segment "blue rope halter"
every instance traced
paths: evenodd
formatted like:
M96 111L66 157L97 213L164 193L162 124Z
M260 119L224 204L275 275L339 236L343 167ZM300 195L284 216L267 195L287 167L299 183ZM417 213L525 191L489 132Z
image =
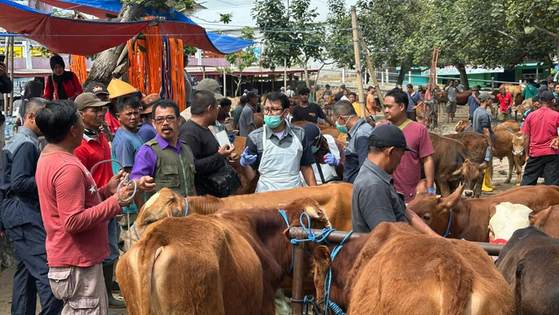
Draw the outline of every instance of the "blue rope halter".
M446 231L443 237L446 238L451 235L450 231L450 227L452 222L452 209L450 209L449 212L449 219Z

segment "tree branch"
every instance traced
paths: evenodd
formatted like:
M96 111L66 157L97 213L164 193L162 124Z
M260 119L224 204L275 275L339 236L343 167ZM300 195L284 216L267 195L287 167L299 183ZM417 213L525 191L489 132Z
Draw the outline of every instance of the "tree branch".
M559 40L559 35L548 30L535 24L534 23L533 27L540 31L545 33L553 37L557 40Z

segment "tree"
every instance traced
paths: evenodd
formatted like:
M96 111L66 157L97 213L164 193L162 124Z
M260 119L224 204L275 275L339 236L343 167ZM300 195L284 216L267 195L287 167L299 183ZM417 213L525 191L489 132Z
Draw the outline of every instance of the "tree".
M354 68L355 62L353 48L352 28L350 12L343 1L333 0L328 0L329 12L327 18L327 25L330 25L327 35L325 35L326 41L326 51L328 58L331 58L339 68Z
M263 41L265 46L262 55L263 61L262 65L267 68L274 69L278 66L291 65L292 50L290 44L291 39L288 28L288 24L289 19L286 12L287 10L282 1L272 0L256 0L252 13L260 30L263 35Z
M258 61L253 45L251 45L244 49L232 54L226 55L226 60L233 65L238 69L238 73L236 76L233 71L226 69L226 72L236 77L235 84L236 82L236 89L233 96L239 95L241 85L242 81L242 74L244 70L254 64ZM247 27L243 27L241 30L241 38L249 40L254 40L254 29Z
M94 62L84 86L94 81L100 82L108 84L113 77L113 73L119 64L123 64L127 58L126 44L121 45L101 52L97 57ZM139 20L148 7L157 11L167 11L171 9L167 2L162 0L130 0L123 3L121 10L115 21L128 22ZM180 6L190 11L194 5L194 0L178 0L172 5ZM126 71L126 67L121 67L122 72ZM118 73L116 76L120 77L123 73Z

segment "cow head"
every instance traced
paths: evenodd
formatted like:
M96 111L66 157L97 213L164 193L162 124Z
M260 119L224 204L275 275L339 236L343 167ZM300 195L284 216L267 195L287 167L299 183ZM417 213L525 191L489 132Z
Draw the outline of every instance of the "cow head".
M472 182L478 179L484 169L487 168L487 164L484 163L480 164L473 162L468 158L464 162L461 167L452 173L450 180L456 180L461 179L462 184L466 187L471 187ZM464 192L466 196L473 196L473 191L470 189L468 189Z
M302 199L297 199L284 207L285 210L296 215L296 217L291 218L288 216L290 223L290 227L301 226L300 218L302 212L306 213L311 219L311 228L315 228L319 229L326 228L331 228L331 224L328 219L324 210L320 208L319 204L314 199L308 198L300 198ZM308 226L307 222L303 217L303 225Z
M538 213L532 214L531 214L529 219L530 223L530 225L532 225L538 228L543 229L543 228L550 217L553 211L557 206L551 206L544 210L539 211Z
M489 221L489 238L490 242L504 243L509 240L512 235L516 230L528 227L530 223L529 217L532 210L526 206L521 204L513 204L509 202L502 202L495 206L494 207L494 214Z
M513 135L512 140L512 149L513 155L518 156L524 155L525 151L524 144L524 135L522 132L518 132Z
M460 133L465 132L469 125L471 125L471 122L468 120L461 120L456 124L455 128L454 128L457 133ZM467 130L471 132L471 127Z
M425 191L421 191L421 187L418 185L418 191L414 200L407 205L407 208L414 212L428 225L436 232L441 235L444 235L448 225L449 219L449 211L455 207L460 201L465 186L462 185L448 197L442 197L438 195L429 194Z
M129 230L122 234L118 243L120 249L125 252L133 245L137 242L150 224L168 217L180 217L185 215L186 207L186 203L185 198L178 194L167 188L163 188L149 199L142 207L136 220Z

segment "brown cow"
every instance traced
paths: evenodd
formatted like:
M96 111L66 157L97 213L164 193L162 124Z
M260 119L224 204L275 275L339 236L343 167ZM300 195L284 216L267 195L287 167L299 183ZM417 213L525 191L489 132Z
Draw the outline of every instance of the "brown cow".
M235 169L241 180L241 187L234 193L237 195L251 194L255 192L256 186L258 182L259 177L258 173L250 182L244 174L243 168L240 164L240 157L245 149L246 145L246 137L236 136L233 144L234 148L233 154L234 152L238 158L230 165Z
M523 86L510 84L501 84L499 88L504 87L506 90L506 92L510 93L513 98L513 101L514 105L521 105L524 100L523 95L522 97L522 92L524 88Z
M347 315L354 314L418 315L435 314L456 315L469 314L506 315L513 314L513 295L506 287L506 282L496 269L488 255L476 244L459 240L444 239L421 234L405 223L382 223L369 234L346 243L334 260L330 260L330 250L325 246L318 246L314 252L314 274L318 301L324 296L324 280L328 268L332 268L332 281L330 289L331 300L347 311Z
M442 197L429 194L424 190L424 184L420 183L417 188L418 192L414 200L408 204L408 208L413 211L420 217L438 234L444 235L447 230L452 238L464 238L471 241L487 242L489 220L495 207L491 206L507 201L516 204L522 204L530 208L536 213L553 205L559 204L559 186L523 186L503 192L493 196L477 199L462 199L461 194L463 187L448 197Z
M520 155L516 159L514 154L513 143L519 140L515 140L515 134L508 130L500 129L494 132L494 147L495 151L493 156L501 160L505 157L508 159L509 169L505 183L510 183L514 165L516 172L517 176L516 181L516 185L520 186L521 181L522 169L524 162L523 160L521 164L521 160Z
M473 128L473 124L468 120L459 120L454 129L457 133L468 132L474 132Z
M496 126L493 130L495 132L499 130L511 130L515 132L521 131L520 130L520 125L516 122L513 120L508 120ZM458 133L467 132L474 132L473 128L473 124L468 120L460 120L456 125L454 130Z
M221 315L274 314L274 292L291 271L292 245L284 233L289 225L298 225L301 214L307 213L312 227L321 228L330 226L326 217L315 201L307 198L298 200L284 207L286 216L282 217L277 209L224 210L212 215L202 216L196 214L183 218L167 218L152 225L141 240L119 260L116 271L120 287L131 315L172 314Z
M487 164L485 158L487 147L490 147L490 140L484 134L472 133L459 133L455 134L445 134L444 136L460 141L464 145L466 149L467 157L473 162L479 164ZM481 191L484 175L483 171L478 177L477 180L472 181L472 185L469 187L473 190L473 194L475 198L479 198L481 194ZM492 171L492 163L488 164L491 173ZM489 161L493 161L492 160L491 156Z
M529 219L531 223L529 224L541 229L549 235L554 238L559 238L559 206L555 205L550 207L535 214L531 214Z
M559 307L559 292L556 287L559 280L559 240L551 237L535 227L531 226L516 231L503 248L497 262L497 266L510 286L515 298L516 314L532 315L551 314L557 314Z
M433 158L435 166L435 180L437 189L442 196L446 197L459 186L460 182L464 182L468 185L479 177L480 172L487 166L471 162L467 157L466 150L463 144L458 141L431 132L429 133L434 151Z
M311 122L305 121L297 121L292 123L293 125L297 126L302 127L307 124L312 124L318 126L323 134L327 134L332 136L332 137L336 139L340 134L339 129L338 131L336 127L331 127L321 124L316 124Z
M515 120L508 120L506 121L501 123L495 126L496 127L492 130L495 132L496 132L500 130L507 130L512 133L519 132L521 128L519 123L514 121Z
M319 186L303 187L280 191L273 191L247 195L239 195L222 198L218 198L211 196L204 196L188 197L188 213L207 214L212 214L222 209L234 209L239 210L257 207L275 207L283 205L302 197L312 198L317 201L320 206L326 213L334 228L344 231L352 230L351 215L351 207L352 185L348 183L338 183L336 184L327 184ZM126 251L139 240L150 224L157 221L171 216L180 217L185 215L186 209L184 198L168 190L162 189L159 193L153 196L141 210L131 229L121 235L119 243L121 250ZM168 204L173 206L164 206Z

